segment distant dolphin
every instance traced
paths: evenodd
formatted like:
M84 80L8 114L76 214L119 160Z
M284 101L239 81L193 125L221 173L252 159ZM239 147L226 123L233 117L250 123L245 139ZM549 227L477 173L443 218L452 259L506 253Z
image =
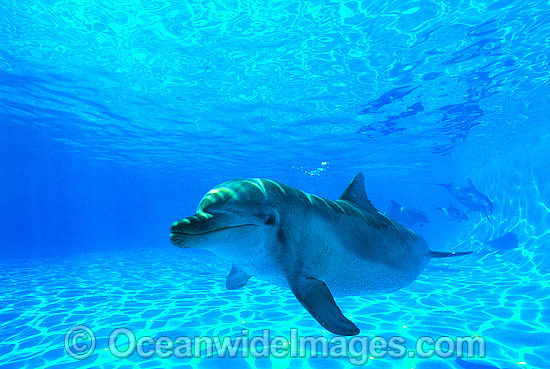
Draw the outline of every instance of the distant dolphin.
M453 220L459 222L462 220L466 221L470 219L469 218L467 214L461 210L455 207L454 207L451 202L447 208L443 207L436 207L437 210L439 210L450 217Z
M253 274L278 285L289 287L301 304L327 330L340 335L356 335L360 330L343 315L332 296L368 294L395 291L408 285L416 279L432 257L444 257L464 255L471 252L452 253L431 251L422 237L382 214L369 201L365 193L363 173L359 173L351 182L340 198L336 201L325 199L268 179L245 179L228 181L210 190L198 204L197 214L172 224L170 239L175 246L187 248L192 247L206 248L234 264L226 280L226 288L231 289L242 288Z
M407 227L411 227L417 224L429 223L427 216L424 212L418 209L410 207L405 207L394 201L390 200L392 204L392 208L385 214L390 217L390 218L407 226Z
M499 251L518 248L519 244L518 236L514 232L509 232L498 238L483 242L484 243Z
M445 187L457 200L468 208L472 211L480 212L487 216L488 220L489 219L488 215L493 213L494 207L491 201L483 194L476 189L473 184L470 178L467 178L468 182L468 187L463 187L455 186L452 182L449 184L434 184L436 185Z

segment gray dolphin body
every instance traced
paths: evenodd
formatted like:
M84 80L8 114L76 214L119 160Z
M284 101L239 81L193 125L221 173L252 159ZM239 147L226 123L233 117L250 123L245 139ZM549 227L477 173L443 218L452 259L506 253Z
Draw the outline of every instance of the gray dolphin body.
M225 282L228 289L242 288L252 275L279 285L290 287L297 299L322 326L335 334L354 335L359 333L359 329L343 315L332 296L355 295L395 291L412 283L433 257L457 256L469 253L432 252L420 235L383 215L368 201L364 188L364 176L359 172L339 199L335 201L308 194L284 184L265 179L249 179L228 181L210 190L199 203L197 214L172 224L170 239L174 245L185 248L194 247L206 248L234 264Z
M455 207L450 202L449 207L436 207L437 210L439 210L450 217L453 220L459 222L462 220L468 221L469 219L468 215L459 209Z
M493 213L494 207L491 201L482 193L477 190L473 184L470 178L467 178L468 182L468 186L464 187L456 186L452 183L448 184L436 184L436 185L444 187L461 203L472 211L480 212L484 214L488 217L488 215Z

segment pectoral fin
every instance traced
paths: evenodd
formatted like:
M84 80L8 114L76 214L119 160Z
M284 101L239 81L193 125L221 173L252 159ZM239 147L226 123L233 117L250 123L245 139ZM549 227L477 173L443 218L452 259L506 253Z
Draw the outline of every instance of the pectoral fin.
M229 274L226 278L226 288L229 290L233 290L238 289L246 285L247 281L252 277L248 275L237 268L233 265L231 270Z
M331 332L336 334L348 336L357 335L360 331L353 323L344 316L336 304L331 293L325 283L317 279L301 276L294 278L288 278L288 282L292 291L298 300L315 319L324 327Z

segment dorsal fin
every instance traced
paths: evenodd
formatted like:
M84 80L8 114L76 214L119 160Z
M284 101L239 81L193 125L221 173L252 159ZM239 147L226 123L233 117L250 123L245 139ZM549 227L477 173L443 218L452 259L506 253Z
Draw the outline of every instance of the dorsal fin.
M472 180L469 178L467 178L468 182L468 186L472 189L475 190L475 186L473 184Z
M378 212L376 208L369 201L365 192L364 177L363 173L358 173L352 180L343 193L339 199L351 202L370 212Z

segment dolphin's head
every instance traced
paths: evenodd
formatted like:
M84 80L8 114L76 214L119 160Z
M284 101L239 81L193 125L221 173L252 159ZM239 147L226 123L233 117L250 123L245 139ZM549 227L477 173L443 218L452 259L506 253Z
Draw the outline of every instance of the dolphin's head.
M196 214L172 224L170 239L175 246L187 248L192 247L205 248L223 256L237 255L252 251L254 247L263 245L276 234L280 220L280 215L267 193L264 183L258 179L250 180L233 180L220 185L212 189L203 197L198 206Z

